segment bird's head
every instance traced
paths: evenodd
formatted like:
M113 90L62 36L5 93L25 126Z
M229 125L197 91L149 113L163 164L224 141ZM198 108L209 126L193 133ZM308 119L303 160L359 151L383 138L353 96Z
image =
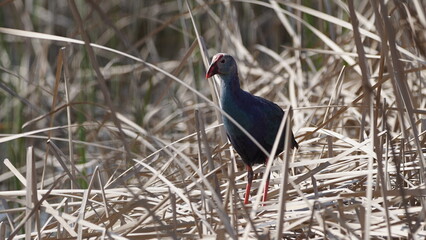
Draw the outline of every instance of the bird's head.
M224 53L219 53L214 56L206 74L206 78L209 78L217 74L221 75L222 76L228 75L237 74L237 67L236 63L234 59L231 55Z

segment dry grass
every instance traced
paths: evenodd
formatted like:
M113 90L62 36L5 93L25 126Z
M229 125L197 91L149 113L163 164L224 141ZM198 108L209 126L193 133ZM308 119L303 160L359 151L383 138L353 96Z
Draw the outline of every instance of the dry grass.
M1 2L0 55L0 156L3 160L0 174L0 239L54 239L245 238L262 239L422 239L426 238L425 138L425 103L426 7L423 1L343 1L336 0L312 1L202 1L107 1L26 1L18 0ZM264 205L260 202L265 166L257 166L251 204L244 206L242 201L246 177L245 168L226 140L220 121L220 110L217 106L218 82L204 79L207 59L217 52L228 52L237 58L243 88L274 101L285 109L292 105L292 125L300 145L299 150L285 153L265 167L272 170L269 199Z

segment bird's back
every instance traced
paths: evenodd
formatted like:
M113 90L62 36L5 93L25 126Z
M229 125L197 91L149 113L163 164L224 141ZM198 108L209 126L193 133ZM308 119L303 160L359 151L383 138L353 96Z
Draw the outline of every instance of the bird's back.
M280 125L284 115L284 111L276 104L267 100L253 95L240 89L238 93L222 95L221 101L223 110L231 116L259 142L267 152L271 151ZM227 134L233 146L247 165L260 164L265 163L267 157L261 149L252 141L234 124L224 116L224 123ZM284 147L285 133L285 128L282 134L276 154L282 153ZM298 146L291 132L292 148Z

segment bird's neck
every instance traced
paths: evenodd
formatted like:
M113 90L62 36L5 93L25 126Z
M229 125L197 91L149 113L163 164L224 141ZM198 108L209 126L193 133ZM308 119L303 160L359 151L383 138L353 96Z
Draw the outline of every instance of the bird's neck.
M220 76L222 81L221 84L222 92L225 92L229 94L234 94L241 90L240 85L238 74L239 73L234 73L236 74L222 75Z
M238 74L236 74L232 76L224 75L220 76L222 81L221 84L221 95L220 99L222 107L229 115L231 112L235 112L239 109L236 107L238 104L239 99L240 101L240 96L243 90L240 88L239 77L238 79Z

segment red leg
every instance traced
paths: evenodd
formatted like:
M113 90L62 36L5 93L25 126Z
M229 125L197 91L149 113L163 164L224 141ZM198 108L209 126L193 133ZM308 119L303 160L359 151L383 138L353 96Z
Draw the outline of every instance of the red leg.
M268 176L266 181L264 190L263 195L262 201L265 202L267 199L268 191L269 187L270 173L271 172L266 173L268 174ZM265 163L266 166L267 164L268 158L266 158Z
M252 181L253 179L253 171L251 167L252 166L247 165L247 172L248 182L246 186L245 198L244 199L244 204L248 204L249 202L250 193Z
M264 203L267 199L269 184L270 177L270 173L268 173L268 176L266 181L264 190L263 194L263 198L262 200Z

